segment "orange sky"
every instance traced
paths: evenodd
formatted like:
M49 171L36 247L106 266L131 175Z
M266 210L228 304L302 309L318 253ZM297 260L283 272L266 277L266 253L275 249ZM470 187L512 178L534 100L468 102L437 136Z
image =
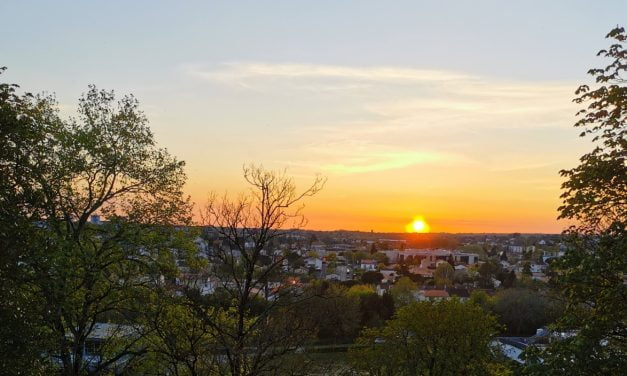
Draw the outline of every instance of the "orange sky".
M287 169L301 187L317 173L329 178L324 191L307 201L308 228L402 232L415 215L423 215L434 232L560 232L565 225L556 221L561 181L558 170L577 166L578 158L593 147L573 126L578 108L572 101L577 86L587 82L587 69L606 65L594 53L607 45L604 35L624 18L627 1L471 2L401 1L393 4L376 0L311 2L276 1L270 2L151 2L148 8L144 2L103 2L49 2L33 7L27 2L0 2L0 14L12 14L0 23L0 31L12 36L0 43L0 55L8 69L2 77L32 92L55 92L63 115L73 115L82 92L92 83L103 89L114 89L118 95L132 93L139 100L159 144L187 163L188 191L195 202L202 204L210 191L242 191L241 165L253 163L272 169Z

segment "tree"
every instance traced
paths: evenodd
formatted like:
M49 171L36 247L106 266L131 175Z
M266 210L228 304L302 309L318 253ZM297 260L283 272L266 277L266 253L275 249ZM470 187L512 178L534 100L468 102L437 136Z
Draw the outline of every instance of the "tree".
M19 265L25 278L20 287L36 298L37 324L50 340L39 352L58 358L62 375L100 374L132 363L133 359L148 351L139 345L141 337L132 327L139 303L150 289L158 284L160 275L171 275L174 271L172 249L178 248L183 237L171 226L189 223L190 204L181 192L185 180L184 163L175 159L164 150L156 147L146 119L133 96L127 96L116 102L112 92L101 91L92 86L79 102L78 118L63 122L57 115L56 104L52 98L38 98L30 102L34 111L18 114L20 143L7 142L11 151L1 163L8 173L11 188L21 196L19 210L20 228L31 235L32 244L18 250ZM84 350L88 340L103 321L111 324L100 344L98 360L85 358ZM96 214L104 216L108 221L99 224L90 223L90 217ZM19 233L2 233L2 241L10 244ZM2 208L4 217L10 203L3 201Z
M375 294L373 287L369 285L364 285L358 284L350 287L347 292L347 295L351 296L360 297L367 295Z
M603 68L589 70L589 74L594 77L599 87L593 88L582 84L576 91L575 103L588 105L578 113L579 118L575 126L583 129L580 136L592 136L594 149L580 158L580 166L559 172L567 179L562 186L560 218L576 221L577 225L570 227L564 234L568 247L564 257L552 263L551 267L555 274L551 281L566 299L565 315L557 322L556 330L571 331L577 335L553 343L544 351L530 355L527 371L534 374L555 375L559 374L590 375L622 374L627 363L627 286L623 283L627 268L627 244L625 228L627 216L627 90L623 76L627 68L626 31L621 27L616 27L606 35L614 41L607 50L602 50L597 54L610 60L610 64Z
M486 288L493 288L493 283L492 279L495 278L499 270L499 265L492 260L488 260L480 265L478 269L479 277L479 283L481 287Z
M494 302L491 310L497 316L499 321L505 328L507 335L514 336L526 336L534 334L536 330L554 322L561 313L561 306L557 300L542 293L528 289L523 289L513 288L499 291L494 298Z
M16 92L19 87L13 84L0 83L0 265L0 330L0 374L15 375L34 375L47 373L46 362L41 359L41 348L47 348L51 339L48 331L39 325L41 310L37 308L42 305L38 295L28 288L29 274L24 260L30 249L37 248L39 231L32 225L43 218L40 208L43 204L43 200L36 186L32 185L30 178L36 172L41 173L35 160L36 156L44 154L42 142L47 127L54 128L59 126L60 121L56 115L54 101L48 97L38 97L28 93L20 96ZM0 68L0 75L7 68Z
M336 342L354 338L358 333L360 321L360 299L358 294L349 294L347 288L326 282L316 283L311 287L310 298L305 300L298 304L299 308L300 316L310 318L313 322L316 329L318 338L322 340Z
M383 326L384 323L391 318L394 312L394 302L393 298L390 294L386 293L381 296L374 293L370 294L361 295L360 297L361 327L376 327Z
M154 294L150 302L150 310L143 316L142 327L146 332L141 343L151 351L128 373L141 375L160 374L185 375L196 376L218 374L221 366L214 355L220 351L215 340L215 333L211 327L214 327L191 309L192 301L185 297L164 296L163 294Z
M415 301L414 293L416 292L417 285L408 277L400 277L390 289L390 293L392 296L397 307L401 307Z
M311 333L309 322L295 314L295 301L303 298L301 286L282 283L279 272L285 256L275 256L268 244L286 235L286 228L296 229L307 223L301 213L303 199L314 195L322 189L326 180L318 176L310 186L301 192L297 191L294 181L283 172L274 172L255 166L245 166L244 177L251 187L250 192L235 199L225 196L220 199L215 195L211 196L203 212L203 222L208 232L215 234L228 245L224 247L214 247L210 253L210 262L215 266L212 271L230 298L219 310L204 306L199 307L213 323L217 342L224 352L224 358L228 364L228 375L259 375L272 371L278 358L293 352ZM273 261L268 264L261 263L263 255L270 255ZM225 315L232 319L226 323L219 319ZM271 290L270 284L278 286Z
M495 298L488 295L485 291L479 290L475 290L470 294L469 303L474 304L479 306L487 312L492 312L495 302Z
M356 342L360 346L350 350L349 356L353 365L357 370L373 375L487 375L489 366L494 361L489 344L497 329L496 319L475 305L463 303L456 299L439 302L415 302L398 310L394 318L384 327L364 330Z
M452 284L454 275L454 270L452 266L447 262L441 262L437 267L434 273L434 278L436 285L439 288L450 286Z
M482 245L478 244L467 244L460 248L465 252L478 254L480 259L483 260L487 259L487 255L486 251Z
M366 284L375 285L376 285L382 282L383 276L380 272L372 271L367 271L363 273L361 277L361 281Z

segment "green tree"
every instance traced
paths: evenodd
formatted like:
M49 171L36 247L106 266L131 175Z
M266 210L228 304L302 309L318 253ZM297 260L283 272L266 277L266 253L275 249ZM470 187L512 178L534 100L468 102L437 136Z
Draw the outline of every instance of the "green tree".
M453 267L447 262L445 263L443 262L438 265L434 273L434 278L437 288L445 288L453 284L454 271Z
M348 289L347 293L349 296L362 297L360 296L375 294L375 292L372 286L368 285L357 284L357 285L352 286Z
M359 329L360 321L360 315L359 308L360 300L359 295L355 294L350 295L345 287L325 282L315 284L310 288L314 290L310 294L311 298L303 301L299 305L299 311L303 317L307 317L312 320L317 331L317 335L319 339L329 341L343 341L348 339L352 339L356 336Z
M530 355L528 371L535 374L552 375L564 374L579 375L623 374L627 363L627 285L623 282L627 271L627 244L625 226L627 215L627 90L623 76L627 68L627 50L624 45L627 35L623 27L616 27L606 35L613 42L607 50L602 50L597 54L611 61L605 68L588 70L598 85L594 88L581 84L576 93L575 103L588 105L578 113L580 117L574 126L582 128L581 136L592 136L594 149L580 158L580 166L560 172L566 179L562 186L560 218L577 221L577 225L564 232L568 247L564 257L554 262L551 267L555 273L552 282L566 299L565 315L559 320L556 330L571 331L577 335L553 343L544 351Z
M456 299L444 301L412 303L398 310L394 318L383 328L365 329L357 340L358 347L350 351L350 358L353 365L357 370L366 372L371 375L482 375L488 374L490 365L494 363L492 351L489 344L498 327L496 319L474 304L463 303Z
M384 323L391 318L394 312L394 301L391 295L387 293L382 296L373 293L360 296L361 327L376 327L383 326Z
M498 273L500 268L498 264L493 260L488 260L480 265L478 269L479 278L479 283L481 287L486 288L490 288L494 287L492 279L495 278Z
M31 250L38 248L41 242L40 231L33 224L43 220L44 216L40 208L45 204L39 189L32 179L33 175L42 173L36 159L45 154L45 131L52 131L61 126L53 99L49 97L40 97L29 94L17 95L18 85L0 83L0 302L0 374L13 375L34 375L47 373L46 363L41 357L41 349L49 347L51 339L50 332L41 325L43 300L28 285L32 274L26 260ZM6 68L0 68L1 75Z
M417 286L409 277L400 277L390 289L390 293L392 296L397 307L402 307L416 300L414 294L415 294Z
M485 291L479 290L474 290L470 295L469 302L473 304L477 305L484 309L487 312L492 312L495 302L495 298L488 295Z
M158 284L160 275L171 276L175 271L173 250L184 244L183 237L171 226L190 223L190 205L181 190L185 182L184 164L156 146L146 118L138 107L138 102L130 95L116 102L112 92L101 91L90 85L89 91L79 100L78 118L63 122L57 115L56 104L52 98L36 99L35 117L25 113L18 117L24 122L22 129L29 129L20 145L9 144L10 148L19 147L24 154L13 160L3 160L1 164L13 170L12 189L25 193L19 216L34 243L19 255L24 274L29 277L21 286L36 298L40 331L49 334L50 342L38 351L58 358L62 374L75 375L87 373L96 374L131 364L134 358L145 353L147 349L139 346L140 336L129 328L135 321L138 304L149 290ZM85 358L84 350L88 340L103 321L113 324L99 346L100 357L95 361ZM90 223L90 216L100 214L108 221L100 224ZM11 242L14 235L4 233L3 241Z
M497 316L499 321L504 327L508 335L523 336L531 335L535 333L537 329L548 325L554 322L561 313L561 305L556 299L538 291L527 289L512 288L499 291L494 298L494 302L491 308L492 312Z
M363 273L361 277L361 281L366 284L375 285L379 284L382 280L383 279L383 275L379 272L373 271L367 271Z
M482 245L478 244L467 244L460 248L465 252L478 254L480 259L483 260L487 259L487 255L486 251Z

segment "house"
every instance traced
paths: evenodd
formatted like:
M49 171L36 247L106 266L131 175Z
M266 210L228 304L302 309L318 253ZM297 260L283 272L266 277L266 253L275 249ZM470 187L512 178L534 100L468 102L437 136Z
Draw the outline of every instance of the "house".
M304 259L305 266L308 268L312 268L311 267L315 268L315 270L322 270L322 266L323 260L319 258L313 257L309 257Z
M454 252L452 255L455 263L457 264L474 265L478 263L479 262L479 258L478 254L463 252Z
M409 268L409 272L413 274L419 275L424 278L433 278L434 269L429 269L425 267L419 266L413 266Z
M449 294L447 291L443 290L421 290L420 293L420 300L438 301L442 300L447 299L449 298Z
M530 246L516 245L509 245L508 248L509 251L514 253L533 252L535 251L535 246L531 245Z
M456 265L454 268L455 271L463 272L467 272L468 271L468 267L464 265Z
M404 250L384 250L380 252L386 255L390 263L397 263L410 260L417 264L424 263L428 266L433 266L437 261L442 260L465 264L470 265L478 264L479 259L479 255L472 253L454 251L442 249L429 250L419 249L408 249Z
M380 270L380 272L383 276L383 281L388 282L394 283L399 276L397 271L395 270L384 269Z
M530 263L529 267L532 274L538 273L542 273L546 270L547 266L545 265L534 263ZM524 271L525 265L527 263L521 262L519 262L517 268L517 272L521 273Z
M360 263L360 267L362 270L371 271L375 271L377 268L378 263L376 260L370 259L362 259Z
M525 361L520 357L526 348L530 346L543 347L549 339L550 335L549 331L545 328L541 328L536 331L536 334L530 337L497 337L490 345L501 351L506 357L519 363L524 365Z
M353 271L351 267L345 265L341 265L336 268L335 272L338 276L340 281L348 281L353 279Z
M565 253L564 250L559 249L561 250L553 251L544 251L543 253L542 260L545 264L546 263L550 260L558 258L563 257Z
M115 341L132 340L136 338L140 335L140 329L129 325L125 325L108 323L95 323L92 329L85 338L84 347L80 350L83 354L82 360L86 371L95 371L106 360L113 360L107 369L112 374L123 374L126 366L131 357L130 355L122 355L117 359L105 356L102 351L103 347L110 343L114 343ZM53 354L52 358L54 362L60 363L62 359L58 356ZM131 348L128 350L143 351L142 345L139 345L135 348ZM68 339L73 340L71 334L67 334Z
M376 284L375 290L376 288L376 292L379 296L383 296L386 293L388 293L390 288L393 285L385 282L377 285Z

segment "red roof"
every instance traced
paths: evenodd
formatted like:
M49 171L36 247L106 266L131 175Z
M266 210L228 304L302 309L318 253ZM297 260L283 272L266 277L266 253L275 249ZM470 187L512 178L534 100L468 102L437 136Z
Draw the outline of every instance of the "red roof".
M425 290L424 292L424 296L427 297L440 297L444 298L449 297L449 295L447 291L443 290Z
M368 259L363 259L361 262L361 264L375 264L376 266L377 262L376 260Z

